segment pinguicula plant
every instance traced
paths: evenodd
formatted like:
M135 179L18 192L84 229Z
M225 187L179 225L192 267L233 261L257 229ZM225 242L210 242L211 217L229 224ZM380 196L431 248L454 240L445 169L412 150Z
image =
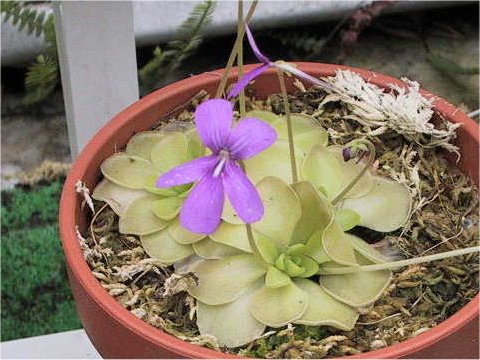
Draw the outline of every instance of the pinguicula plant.
M244 345L262 336L267 328L279 328L291 324L335 327L342 330L353 329L361 309L374 303L390 283L393 268L478 251L478 247L392 262L351 231L360 226L387 233L402 228L411 213L412 197L407 185L379 176L374 169L375 146L365 138L355 139L343 147L329 144L328 132L311 116L304 114L291 114L284 79L286 72L330 91L335 91L332 86L301 71L291 64L281 61L273 62L260 51L247 24L256 5L256 0L244 20L241 1L239 5L238 35L225 72L214 99L206 100L197 106L194 116L195 127L184 131L145 131L132 136L123 152L116 153L104 161L101 167L104 178L95 189L92 197L106 202L118 215L120 233L138 235L146 253L164 265L174 265L177 273L195 273L196 283L188 285L187 292L197 300L196 321L200 334L214 336L220 346L235 347ZM270 67L277 69L285 115L259 110L246 111L244 89L253 79ZM262 64L243 77L242 42L244 31L255 55ZM238 61L240 78L223 100L227 76L236 56ZM239 114L233 111L238 95Z

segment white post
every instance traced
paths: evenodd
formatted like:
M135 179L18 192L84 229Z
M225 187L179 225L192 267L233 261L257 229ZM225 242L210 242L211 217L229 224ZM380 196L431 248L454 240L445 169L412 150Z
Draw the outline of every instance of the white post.
M108 120L125 107L137 100L139 96L132 5L131 1L62 1L54 3L55 23L61 73L72 159L74 159L90 139Z

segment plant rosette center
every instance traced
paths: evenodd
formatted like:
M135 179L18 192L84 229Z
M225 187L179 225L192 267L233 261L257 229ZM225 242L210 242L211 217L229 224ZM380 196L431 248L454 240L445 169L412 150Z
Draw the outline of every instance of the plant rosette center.
M221 346L238 347L259 338L267 327L278 328L290 323L317 326L327 325L344 330L351 330L359 317L358 308L370 305L379 297L390 281L391 272L387 270L348 273L339 275L329 274L329 269L385 263L386 259L363 240L346 232L359 224L379 231L392 231L401 226L410 212L410 193L403 185L377 176L365 170L366 162L343 158L343 149L328 145L328 133L310 116L295 113L291 116L297 168L300 180L293 183L288 130L285 117L264 111L252 110L234 125L232 104L224 100L210 100L200 104L195 113L196 130L184 132L143 132L132 137L125 150L110 157L100 166L105 178L95 189L93 197L108 203L119 217L119 232L139 236L145 251L153 258L166 265L174 264L178 273L195 273L199 283L187 290L197 301L197 325L201 334L213 335Z

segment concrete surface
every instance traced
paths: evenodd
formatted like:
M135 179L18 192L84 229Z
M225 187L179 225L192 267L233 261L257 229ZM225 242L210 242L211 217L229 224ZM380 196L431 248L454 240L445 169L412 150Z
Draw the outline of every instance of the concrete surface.
M102 358L93 346L83 329L54 334L34 337L4 342L0 343L0 353L2 359L100 359Z

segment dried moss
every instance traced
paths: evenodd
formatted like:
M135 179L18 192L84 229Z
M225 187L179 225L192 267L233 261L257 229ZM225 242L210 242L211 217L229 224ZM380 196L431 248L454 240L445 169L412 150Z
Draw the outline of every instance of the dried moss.
M409 142L399 134L391 132L371 137L371 132L354 121L345 118L350 110L339 103L330 103L320 109L318 107L325 95L321 90L311 89L290 97L291 111L309 113L329 132L332 143L344 144L357 137L366 137L375 144L377 154L376 171L384 176L393 178L408 185L414 195L414 209L407 225L396 232L384 234L362 228L353 230L377 248L393 258L417 256L478 245L478 191L473 181L445 160L443 151L432 148L422 148ZM392 282L383 295L374 305L364 309L356 326L350 331L342 331L329 327L316 327L300 326L281 329L269 329L265 336L241 348L222 350L244 356L274 358L328 358L360 353L397 343L427 330L449 317L475 296L478 291L478 253L400 269L396 271ZM118 233L118 219L112 210L100 203L96 203L97 215L86 238L80 237L86 260L103 287L121 304L136 316L156 327L190 342L218 349L214 339L199 334L195 324L195 300L183 291L185 283L196 279L177 277L171 267L165 267L147 256L136 237ZM193 103L186 103L164 118L167 127L191 126ZM283 114L283 104L279 95L272 95L266 101L248 99L248 109L264 109ZM197 103L205 95L201 92L192 102Z

